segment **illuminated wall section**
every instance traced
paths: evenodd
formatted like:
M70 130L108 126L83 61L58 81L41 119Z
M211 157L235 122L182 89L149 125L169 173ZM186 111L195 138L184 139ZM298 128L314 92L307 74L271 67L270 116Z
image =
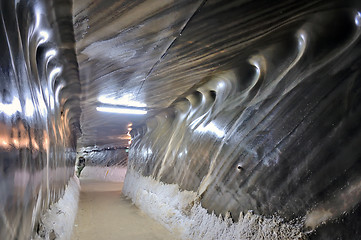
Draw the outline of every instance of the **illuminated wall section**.
M175 232L181 231L186 239L359 239L361 226L361 160L361 69L361 21L360 6L356 1L310 2L299 5L288 2L269 10L264 8L250 8L262 1L243 4L236 0L227 5L217 1L207 1L203 8L191 20L162 63L166 65L174 57L175 61L179 59L177 69L187 69L185 74L194 77L212 65L207 78L197 80L203 84L198 84L163 111L148 119L145 125L140 126L132 131L133 140L129 153L129 165L123 192L145 211ZM182 54L192 46L189 42L197 42L199 49ZM211 21L221 27L215 28L210 26ZM277 10L284 7L290 7L282 13ZM236 38L238 33L245 38Z
M76 60L73 47L74 43L71 9L71 1L33 0L20 1L0 0L0 160L0 239L30 239L38 230L40 216L48 209L49 205L57 201L62 196L68 182L74 173L76 140L79 129L79 99L80 87Z

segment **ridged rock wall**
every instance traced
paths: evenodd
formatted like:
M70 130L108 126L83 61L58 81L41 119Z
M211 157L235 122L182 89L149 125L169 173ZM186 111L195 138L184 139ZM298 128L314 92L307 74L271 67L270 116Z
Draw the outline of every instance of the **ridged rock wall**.
M270 22L251 23L262 17L262 11L266 12L265 17L270 16L266 7L251 19L242 19L256 28L239 29L231 39L226 43L213 39L213 45L218 41L218 50L213 47L219 68L213 61L206 61L211 51L204 48L194 49L186 65L181 59L171 56L176 47L184 41L177 41L163 62L158 67L178 61L179 67L167 75L178 73L186 77L181 68L193 65L185 72L193 77L200 76L205 67L212 67L213 71L207 78L197 79L200 83L178 99L168 108L147 120L146 124L132 130L133 140L129 154L128 172L135 171L126 181L126 192L136 203L139 196L132 191L132 186L137 186L138 175L154 179L160 184L176 184L180 190L197 193L192 202L198 202L210 213L231 217L233 221L238 221L240 213L250 211L266 217L279 216L286 221L299 220L303 223L303 231L310 239L358 239L360 234L361 171L361 104L361 40L361 20L360 7L356 1L330 2L313 1L310 6L304 5L305 12L298 15L287 9L283 12L270 9L276 16L285 16L266 28L262 25ZM213 1L208 1L194 19L204 18ZM190 21L181 38L191 34L191 29L197 26L197 22ZM244 51L233 56L232 48L238 45L247 46ZM252 30L257 31L257 26L268 30L252 36ZM235 35L243 31L249 31L241 38ZM221 6L213 11L224 11ZM200 67L193 66L197 60ZM195 36L202 33L194 31ZM186 50L184 46L178 53Z
M60 199L69 180L74 174L77 132L79 131L79 119L80 111L79 102L80 86L74 48L74 38L72 24L71 1L65 0L22 0L18 1L0 0L0 7L0 166L0 239L5 240L11 239L28 240L38 231L40 216L45 213L51 204L56 202Z

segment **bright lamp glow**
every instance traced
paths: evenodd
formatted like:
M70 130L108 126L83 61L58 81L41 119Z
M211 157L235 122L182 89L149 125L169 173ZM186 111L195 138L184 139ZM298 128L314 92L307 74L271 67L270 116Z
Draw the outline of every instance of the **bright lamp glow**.
M98 99L98 101L104 104L117 105L127 106L132 107L144 107L148 106L144 103L137 101L133 100L134 96L133 94L126 94L119 98L112 98L105 96L100 96Z
M135 114L142 115L147 114L147 111L145 110L140 109L122 108L104 107L97 107L96 109L97 111L106 112L114 113L127 114Z

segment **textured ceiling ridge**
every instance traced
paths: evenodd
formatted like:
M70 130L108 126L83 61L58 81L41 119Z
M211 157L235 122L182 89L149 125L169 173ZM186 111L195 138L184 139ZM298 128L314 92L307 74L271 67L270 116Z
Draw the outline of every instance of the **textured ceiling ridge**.
M291 60L297 52L298 38L303 31L309 42L320 36L335 38L330 32L314 28L317 24L326 28L332 28L328 19L339 21L338 15L351 16L357 4L352 1L282 1L270 2L265 0L255 1L220 1L222 0L165 2L158 5L152 5L152 10L142 11L142 7L153 4L153 0L128 2L108 1L103 7L100 1L86 0L75 4L74 30L76 37L77 55L82 86L82 125L85 129L83 137L79 144L91 145L111 142L127 132L125 126L130 122L137 124L145 118L127 116L100 114L95 110L101 99L124 104L124 100L129 103L137 103L151 110L149 115L168 107L180 97L186 95L218 74L231 70L242 71L243 65L252 56L265 54L269 55L278 50L281 55L289 50ZM111 23L112 27L103 28L101 33L92 31L93 26L97 29L102 25L111 22L111 16L117 16L115 21L119 22L123 18L127 17L122 24ZM267 62L267 68L276 68L278 64L285 64L282 59L273 58L271 62ZM128 17L119 13L126 12L128 8L141 19L148 19L144 21L137 20L136 15ZM108 16L104 23L91 20L102 16ZM313 49L307 53L311 60L313 54Z
M152 74L153 70L164 58L173 45L177 40L179 36L181 36L183 31L184 31L191 20L201 9L205 4L207 1L208 0L203 0L199 5L199 6L189 18L181 29L178 35L169 45L164 52L160 57L156 63L152 66L142 82L138 92L137 95L138 96L142 89L144 84L149 76Z

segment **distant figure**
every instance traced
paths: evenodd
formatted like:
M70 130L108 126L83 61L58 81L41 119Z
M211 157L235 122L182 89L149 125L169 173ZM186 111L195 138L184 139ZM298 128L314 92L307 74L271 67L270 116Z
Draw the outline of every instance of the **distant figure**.
M79 159L77 167L77 175L79 179L82 170L84 169L85 165L85 158L83 157L79 157Z

